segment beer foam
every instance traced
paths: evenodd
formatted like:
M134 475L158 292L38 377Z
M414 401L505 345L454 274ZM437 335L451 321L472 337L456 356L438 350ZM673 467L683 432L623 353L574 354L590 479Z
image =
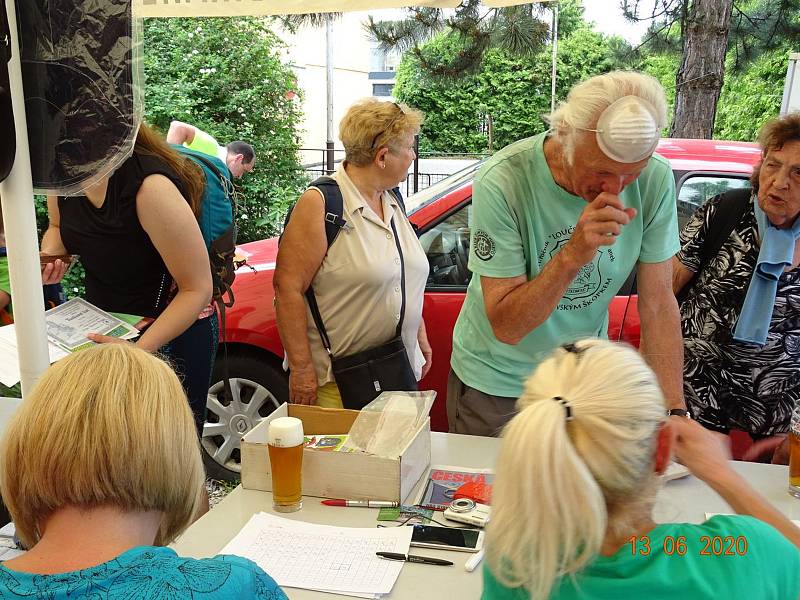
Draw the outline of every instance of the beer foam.
M268 444L277 447L292 447L302 445L304 440L303 424L300 419L293 417L279 417L274 419L269 423L268 436Z

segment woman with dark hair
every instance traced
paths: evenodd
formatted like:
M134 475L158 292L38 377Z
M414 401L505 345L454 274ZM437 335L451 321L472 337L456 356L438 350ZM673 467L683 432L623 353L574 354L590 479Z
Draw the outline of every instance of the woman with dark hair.
M192 161L178 154L147 126L141 125L132 155L111 174L90 187L79 197L48 197L49 226L42 240L41 252L52 255L69 254L79 255L86 272L86 300L104 310L152 318L153 322L136 341L136 346L150 352L161 351L169 357L185 388L198 432L202 431L209 380L217 343L217 320L210 302L212 288L208 253L196 219L201 207L205 183L201 169ZM88 337L97 343L113 343L121 340L90 333Z

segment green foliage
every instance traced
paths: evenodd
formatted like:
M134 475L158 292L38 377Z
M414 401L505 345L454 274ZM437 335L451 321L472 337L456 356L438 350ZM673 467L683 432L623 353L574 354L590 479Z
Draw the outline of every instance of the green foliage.
M305 182L299 163L297 126L302 114L290 96L299 93L293 70L280 59L284 43L268 29L265 20L257 18L219 18L193 19L174 18L170 19L146 19L144 29L145 105L147 121L166 133L171 119L190 123L214 136L222 144L239 138L252 144L256 152L256 168L239 181L243 197L238 210L239 242L245 242L274 235L286 209L288 196L297 197Z
M739 73L729 71L726 76L717 110L713 137L720 139L754 141L759 130L765 121L778 116L781 103L789 53L788 49L766 52L750 64L746 71ZM728 63L736 59L729 55Z
M457 80L466 75L478 72L490 49L494 48L503 50L521 59L530 59L541 49L549 34L549 24L540 17L545 10L540 2L488 9L482 6L480 0L464 0L449 14L439 9L421 8L406 8L407 16L404 20L375 22L371 16L364 27L379 44L382 51L395 50L408 51L416 59L418 66L430 76L445 81ZM456 50L446 55L437 55L422 50L426 41L443 32L458 46ZM566 0L571 6L579 0Z
M673 119L675 98L675 87L676 75L680 61L680 56L675 53L670 54L653 54L644 58L641 65L641 70L648 73L658 79L665 89L668 108L667 125L662 131L662 136L668 136L669 126Z
M485 126L485 115L490 114L493 120L493 149L498 149L512 142L545 130L546 124L542 116L550 111L551 67L551 52L549 46L529 59L520 58L495 47L487 51L479 71L455 81L443 82L429 75L410 52L405 55L398 71L394 93L396 97L426 113L420 141L421 150L445 152L484 152L489 149ZM620 41L590 30L585 25L574 29L571 35L559 41L557 74L557 100L561 99L573 85L589 76L609 71L621 66L617 58ZM419 49L431 58L440 57L445 61L460 49L460 39L444 32Z

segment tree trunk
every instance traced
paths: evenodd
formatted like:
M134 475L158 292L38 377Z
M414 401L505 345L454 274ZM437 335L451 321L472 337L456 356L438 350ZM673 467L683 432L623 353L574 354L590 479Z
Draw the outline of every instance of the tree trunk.
M676 77L675 113L670 136L681 138L705 138L709 140L712 136L716 109L724 79L724 69L733 0L684 0L689 4L683 29L684 46L681 66Z

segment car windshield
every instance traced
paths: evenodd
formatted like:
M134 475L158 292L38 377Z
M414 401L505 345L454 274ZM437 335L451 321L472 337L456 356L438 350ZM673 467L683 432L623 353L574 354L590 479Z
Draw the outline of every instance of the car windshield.
M483 163L487 159L483 159L468 166L440 181L408 197L405 202L406 206L407 214L410 215L432 201L461 186L473 179L476 171Z

